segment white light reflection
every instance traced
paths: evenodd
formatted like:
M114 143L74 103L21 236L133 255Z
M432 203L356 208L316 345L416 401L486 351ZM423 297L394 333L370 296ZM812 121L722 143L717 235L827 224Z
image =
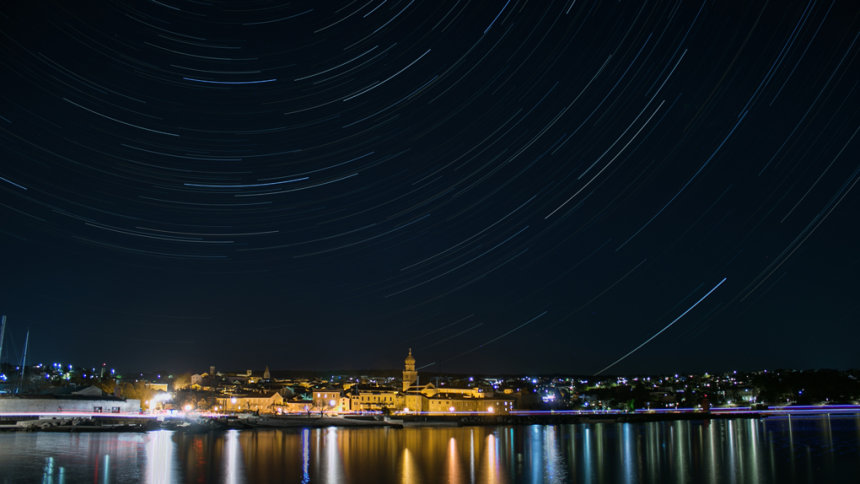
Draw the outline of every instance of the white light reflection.
M734 424L732 420L727 420L728 436L728 457L729 469L738 469L736 461L736 448L735 441ZM734 472L729 472L728 475L730 479L730 482L734 483L738 473Z
M596 452L596 464L595 468L596 472L596 478L597 482L607 482L608 480L605 475L607 468L604 461L605 437L605 428L606 424L602 423L596 423L594 427L595 432Z
M764 477L759 466L760 455L759 457L759 446L758 423L758 419L750 419L748 422L748 427L750 451L748 453L750 460L750 472L755 482L764 482Z
M791 467L791 475L796 475L795 460L795 449L793 435L791 414L788 414L788 420L789 442L790 454L789 452Z
M326 482L330 482L335 483L344 481L339 449L338 448L338 429L335 427L329 427L326 431L324 446L325 446L325 457Z
M708 430L708 444L709 448L708 455L709 457L706 461L706 465L709 469L710 482L713 484L717 484L719 482L718 468L718 459L717 454L718 444L716 434L716 424L709 423Z
M638 482L634 465L633 445L632 424L628 423L622 423L622 444L623 474L624 482L630 484Z
M309 451L309 439L310 429L303 429L301 434L302 472L302 477L301 484L307 484L310 482L309 471L310 449Z
M49 483L53 481L53 477L54 457L47 457L46 460L45 466L43 470L42 483Z
M584 429L583 440L583 462L584 482L589 483L593 482L593 477L591 447L591 430L588 426Z
M166 430L161 430L147 433L147 440L145 445L147 462L145 478L145 482L152 484L169 484L178 480L175 475L174 461L175 453L175 445L171 437L174 432Z
M235 484L243 482L241 474L240 444L239 443L239 430L232 429L227 431L224 437L225 441L225 482L228 484Z
M544 458L544 480L551 482L567 482L568 480L564 455L559 448L558 438L557 433L560 429L556 426L548 426L544 432L544 445L545 449Z
M105 453L104 458L102 477L102 482L106 484L110 482L110 476L109 472L110 468L110 455Z
M674 425L674 439L676 443L674 450L676 454L675 464L676 468L675 475L678 483L688 482L690 478L690 461L689 457L690 451L690 434L689 423L682 421L676 421Z
M527 463L531 472L528 482L535 483L540 483L545 481L542 471L542 464L545 464L543 454L544 448L542 435L544 428L538 425L533 425L530 427L531 437L528 442L529 446L529 458Z
M475 453L474 432L473 428L470 432L470 482L475 483Z
M746 476L749 472L747 468L747 461L745 458L749 453L746 440L744 437L745 432L741 422L736 425L737 429L734 434L737 456L736 454L737 470L737 476Z
M834 445L832 430L831 416L828 414L824 420L820 421L822 428L822 432L828 445L827 452L824 454L827 456L828 466L832 470L835 464L834 459L837 450Z
M645 467L648 469L651 482L659 482L660 462L658 452L663 441L663 436L661 435L663 427L655 425L648 425L646 428L646 436L647 442L645 449L648 465Z

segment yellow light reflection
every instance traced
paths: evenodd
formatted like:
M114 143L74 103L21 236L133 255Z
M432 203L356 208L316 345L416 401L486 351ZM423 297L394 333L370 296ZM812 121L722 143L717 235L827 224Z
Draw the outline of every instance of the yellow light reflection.
M447 482L453 484L464 482L464 476L461 472L459 464L459 460L457 452L456 439L452 437L448 440L447 467Z
M420 470L418 469L413 457L407 448L403 448L401 455L401 484L415 484L420 483Z
M497 447L497 442L494 434L487 435L485 446L486 450L484 461L486 465L483 473L486 478L486 483L493 484L500 482L500 469L498 464Z

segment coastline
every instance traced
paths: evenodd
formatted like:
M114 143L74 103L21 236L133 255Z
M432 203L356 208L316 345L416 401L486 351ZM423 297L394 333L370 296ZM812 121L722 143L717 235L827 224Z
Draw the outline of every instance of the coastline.
M252 416L244 418L204 417L189 419L169 419L161 421L150 418L123 417L67 418L43 418L22 420L0 424L0 431L21 432L144 432L162 429L193 433L219 431L234 429L248 430L320 428L334 427L343 428L390 428L395 429L423 427L508 426L587 424L602 423L635 423L740 419L744 420L770 418L831 415L860 415L860 412L832 414L828 413L771 414L767 412L754 412L738 414L697 412L681 413L573 414L508 415L412 416L385 419L320 416Z

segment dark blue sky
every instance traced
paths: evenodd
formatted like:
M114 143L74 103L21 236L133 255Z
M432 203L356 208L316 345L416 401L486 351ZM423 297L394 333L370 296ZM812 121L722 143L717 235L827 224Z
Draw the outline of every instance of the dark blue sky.
M441 371L595 373L642 345L607 371L621 373L798 367L857 367L860 332L860 204L858 11L854 2L522 2L424 2L376 0L328 3L168 1L72 4L18 2L0 7L0 246L0 311L10 317L4 361L20 358L26 327L31 330L31 358L91 365L104 361L124 369L279 368L397 368L411 345L421 367Z

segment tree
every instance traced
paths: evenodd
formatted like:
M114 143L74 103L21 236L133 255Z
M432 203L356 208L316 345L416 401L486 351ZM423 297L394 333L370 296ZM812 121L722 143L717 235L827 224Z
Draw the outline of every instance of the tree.
M181 374L176 375L172 383L174 390L184 389L190 387L191 383L191 374L186 372Z

